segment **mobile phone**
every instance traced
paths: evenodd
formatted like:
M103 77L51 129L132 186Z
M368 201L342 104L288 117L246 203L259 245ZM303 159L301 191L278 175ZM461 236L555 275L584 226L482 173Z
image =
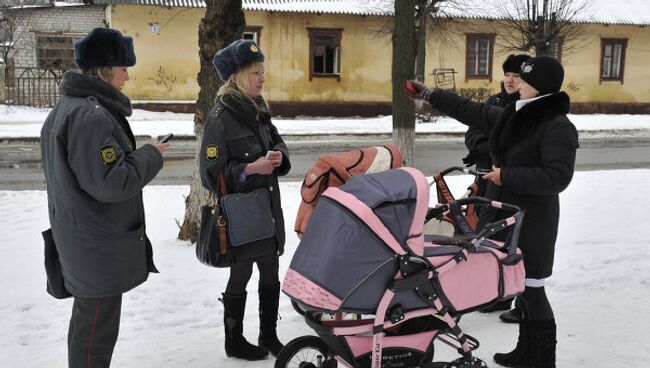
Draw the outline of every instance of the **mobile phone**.
M414 85L413 84L410 80L408 80L404 82L404 88L407 94L407 95L412 96L416 95L418 92Z
M269 151L271 150L267 151L265 158L268 160L270 156L273 151Z
M170 139L174 137L174 134L172 133L170 133L162 137L159 141L159 143L167 143Z

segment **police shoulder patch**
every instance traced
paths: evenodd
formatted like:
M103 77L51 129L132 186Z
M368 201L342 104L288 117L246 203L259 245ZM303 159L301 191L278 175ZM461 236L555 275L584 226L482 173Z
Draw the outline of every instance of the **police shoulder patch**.
M101 161L102 161L104 165L108 166L114 164L117 158L117 153L115 147L112 145L104 145L98 148L98 149Z
M217 145L211 144L213 145L207 145L205 154L206 160L211 161L216 161L219 157L219 148Z

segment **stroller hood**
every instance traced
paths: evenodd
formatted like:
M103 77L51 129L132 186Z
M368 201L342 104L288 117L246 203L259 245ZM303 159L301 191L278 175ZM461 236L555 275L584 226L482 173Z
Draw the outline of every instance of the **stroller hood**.
M421 172L412 168L401 168L368 175L354 176L344 185L339 188L330 188L323 195L316 206L302 239L294 255L284 281L283 291L292 298L308 307L329 311L374 312L390 281L395 278L398 271L398 255L411 254L422 255L424 218L428 208L429 190L427 180ZM414 293L410 304L421 304Z

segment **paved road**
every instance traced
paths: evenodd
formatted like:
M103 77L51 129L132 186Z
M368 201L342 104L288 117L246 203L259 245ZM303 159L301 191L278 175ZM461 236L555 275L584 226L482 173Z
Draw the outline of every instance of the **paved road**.
M576 170L600 170L630 168L650 168L650 131L640 131L581 133L580 139L581 147L578 151ZM0 190L44 190L44 180L40 163L40 148L37 140L0 140ZM293 166L291 173L282 180L302 180L306 172L316 161L322 153L345 151L367 146L380 145L391 141L390 135L339 135L335 136L289 136L285 137L291 153ZM426 134L418 136L416 141L415 166L429 176L444 168L461 164L460 160L466 153L461 135ZM164 168L152 184L160 185L185 185L192 174L192 167L196 143L192 138L172 140L172 147L166 153L166 162ZM147 143L147 139L139 139L139 144Z

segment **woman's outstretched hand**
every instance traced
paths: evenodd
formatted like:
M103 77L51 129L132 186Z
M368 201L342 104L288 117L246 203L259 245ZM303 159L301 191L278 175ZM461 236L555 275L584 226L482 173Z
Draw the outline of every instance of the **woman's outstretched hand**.
M415 80L406 80L404 86L405 90L408 96L414 99L428 100L428 97L432 90L422 83Z

